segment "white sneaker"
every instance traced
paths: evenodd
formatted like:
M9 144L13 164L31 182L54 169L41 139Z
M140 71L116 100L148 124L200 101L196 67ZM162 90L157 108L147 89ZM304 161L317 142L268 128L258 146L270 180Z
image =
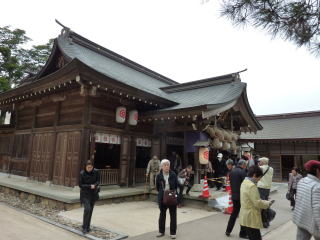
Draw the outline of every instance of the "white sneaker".
M170 235L171 239L176 239L176 235Z

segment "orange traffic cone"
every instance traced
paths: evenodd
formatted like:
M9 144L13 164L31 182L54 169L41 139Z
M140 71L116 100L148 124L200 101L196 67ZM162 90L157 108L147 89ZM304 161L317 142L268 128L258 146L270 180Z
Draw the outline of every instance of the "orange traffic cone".
M208 186L207 177L205 176L204 178L202 195L198 196L204 198L208 198L212 196L210 195Z
M225 214L231 214L233 211L233 207L232 194L229 182L228 184L229 188L230 190L228 191L229 199L228 208L225 209Z
M231 192L231 189L229 177L228 175L226 181L226 186L225 191L227 192Z

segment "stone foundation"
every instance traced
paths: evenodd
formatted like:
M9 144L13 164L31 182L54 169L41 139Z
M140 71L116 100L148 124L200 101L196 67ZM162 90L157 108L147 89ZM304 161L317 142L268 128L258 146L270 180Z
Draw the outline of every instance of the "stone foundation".
M78 208L82 207L81 206L80 202L72 203L67 203L48 198L30 193L18 190L3 186L0 186L0 192L14 196L18 197L22 200L29 202L31 204L38 204L42 206L50 209L65 210L70 210ZM125 196L110 198L103 199L99 199L96 204L99 205L117 203L127 202L130 201L142 201L148 199L149 197L148 195L140 194L132 196Z

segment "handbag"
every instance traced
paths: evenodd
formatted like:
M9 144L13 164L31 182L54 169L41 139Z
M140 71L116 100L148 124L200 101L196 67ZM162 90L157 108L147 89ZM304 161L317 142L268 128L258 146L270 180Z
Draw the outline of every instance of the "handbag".
M269 208L266 210L266 217L268 221L266 222L270 222L275 218L276 214L276 213L273 209Z
M165 190L163 182L162 184L163 190L164 192L162 201L163 205L170 207L172 206L176 206L178 204L177 195L177 194L175 190Z
M100 185L97 185L95 189L94 190L94 197L95 201L99 200Z
M286 199L290 201L291 200L293 199L293 193L290 191L286 193Z
M178 177L178 182L180 186L183 186L185 184L186 178L184 178Z

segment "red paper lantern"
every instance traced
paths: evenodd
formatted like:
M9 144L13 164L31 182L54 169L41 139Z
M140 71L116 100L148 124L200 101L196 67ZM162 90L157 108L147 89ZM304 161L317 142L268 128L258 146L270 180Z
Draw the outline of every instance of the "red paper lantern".
M129 112L129 124L133 126L137 125L138 119L138 112L137 110L133 110Z
M117 107L116 112L116 122L119 123L124 123L126 119L126 108L122 106L121 107Z

